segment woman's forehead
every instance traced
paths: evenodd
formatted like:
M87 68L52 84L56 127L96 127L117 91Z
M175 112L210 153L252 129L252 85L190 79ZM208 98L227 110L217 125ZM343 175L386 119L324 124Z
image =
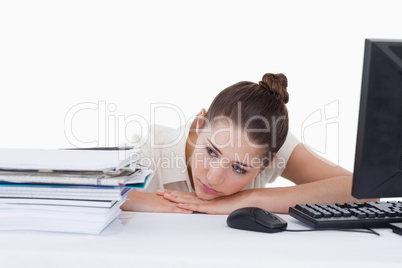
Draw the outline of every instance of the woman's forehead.
M208 128L204 128L200 133L200 137L204 142L208 142L215 146L222 151L223 150L229 153L236 153L242 155L248 154L255 157L260 157L263 150L263 148L261 145L257 144L251 140L241 127L236 126L223 121L216 122Z

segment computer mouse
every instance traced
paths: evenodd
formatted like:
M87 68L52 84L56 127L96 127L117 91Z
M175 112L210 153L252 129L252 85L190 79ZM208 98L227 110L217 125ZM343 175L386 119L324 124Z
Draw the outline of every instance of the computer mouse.
M226 222L229 227L238 229L254 231L261 232L265 232L272 233L279 232L285 230L287 226L287 222L278 216L267 211L261 208L255 207L246 207L235 210L228 217Z

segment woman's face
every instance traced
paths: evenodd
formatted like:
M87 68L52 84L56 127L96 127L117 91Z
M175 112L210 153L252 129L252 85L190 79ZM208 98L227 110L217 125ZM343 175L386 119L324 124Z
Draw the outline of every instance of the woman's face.
M206 200L210 200L218 197L230 195L240 191L254 178L262 171L261 154L261 149L257 148L252 142L248 140L242 129L225 124L225 122L217 122L209 129L200 129L191 161L192 176L196 193L199 198Z

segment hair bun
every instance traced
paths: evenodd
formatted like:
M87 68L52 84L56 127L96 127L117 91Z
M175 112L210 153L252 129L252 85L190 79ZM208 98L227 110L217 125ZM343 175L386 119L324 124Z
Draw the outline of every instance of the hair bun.
M288 81L287 82L287 77L283 74L282 73L276 74L271 73L267 73L262 77L262 81L259 82L259 85L264 88L268 90L272 93L280 97L285 104L289 101L289 95L287 91Z

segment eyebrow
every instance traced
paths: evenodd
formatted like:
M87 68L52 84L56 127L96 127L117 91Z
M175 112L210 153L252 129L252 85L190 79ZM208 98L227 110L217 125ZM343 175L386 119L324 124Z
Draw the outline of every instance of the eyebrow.
M222 154L222 153L211 141L207 138L208 141L211 145L218 153Z
M249 168L251 167L243 163L237 161L233 163L235 163L238 164L247 168Z
M208 141L215 150L220 154L222 154L222 153L211 141L207 138ZM233 162L247 168L249 168L251 167L243 163L237 161Z

